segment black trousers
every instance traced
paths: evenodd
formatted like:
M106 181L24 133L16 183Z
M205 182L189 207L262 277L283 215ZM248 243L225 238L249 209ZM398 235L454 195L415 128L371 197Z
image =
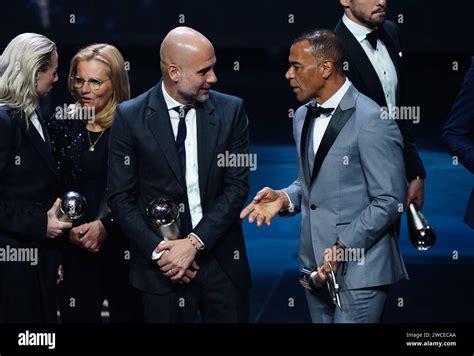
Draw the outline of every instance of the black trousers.
M175 289L169 293L160 295L142 292L142 297L144 309L144 321L148 323L195 323L199 311L203 323L249 323L249 292L238 289L228 277L216 259L211 254L198 262L200 269L195 279L188 284L177 285Z
M38 260L36 265L29 262L0 262L0 324L11 323L57 323L57 294L56 275L59 262L59 252L52 248L43 246L38 248ZM25 246L17 245L16 248L29 247Z
M62 323L98 323L102 322L101 313L104 299L107 298L110 318L110 323L142 322L143 311L139 293L129 285L129 263L124 257L125 250L105 245L103 251L96 253L92 253L72 245L66 247L63 251L63 261L64 279L59 286L59 304Z

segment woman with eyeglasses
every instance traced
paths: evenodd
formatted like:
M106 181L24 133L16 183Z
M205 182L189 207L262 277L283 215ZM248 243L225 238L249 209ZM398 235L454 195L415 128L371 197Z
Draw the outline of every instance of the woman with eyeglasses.
M130 97L128 76L122 55L114 46L107 44L94 44L80 50L71 60L69 75L69 89L76 102L64 112L60 107L50 121L50 126L55 154L57 158L61 179L65 190L75 190L87 199L87 210L85 216L75 222L62 251L63 280L60 284L60 307L61 321L67 323L92 323L101 322L101 313L104 300L108 300L108 308L111 322L121 322L140 321L141 314L138 294L129 286L128 279L129 250L128 243L107 207L106 197L108 147L109 136L117 105Z
M51 143L39 110L39 101L49 93L57 79L58 56L55 44L43 35L32 33L23 33L11 40L0 57L0 324L9 323L57 323L57 300L56 296L59 255L56 238L72 225L59 221L55 213L59 207L60 184L58 173L51 150Z

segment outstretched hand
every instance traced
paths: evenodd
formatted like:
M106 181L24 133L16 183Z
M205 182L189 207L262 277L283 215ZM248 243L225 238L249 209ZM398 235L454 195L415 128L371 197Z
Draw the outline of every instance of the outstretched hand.
M286 195L283 191L276 191L268 187L265 187L257 193L250 204L241 211L240 218L243 219L248 215L250 224L257 220L257 226L261 227L264 222L269 227L274 216L277 215L280 210L289 206L289 201Z

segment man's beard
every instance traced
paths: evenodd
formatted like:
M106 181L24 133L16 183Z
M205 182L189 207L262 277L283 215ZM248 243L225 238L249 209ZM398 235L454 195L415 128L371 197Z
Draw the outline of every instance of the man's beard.
M371 17L367 18L365 18L363 14L356 12L355 11L354 15L357 19L363 23L368 27L370 28L374 28L383 24L385 20L385 16L382 20L376 20ZM371 14L371 16L373 15L375 14Z

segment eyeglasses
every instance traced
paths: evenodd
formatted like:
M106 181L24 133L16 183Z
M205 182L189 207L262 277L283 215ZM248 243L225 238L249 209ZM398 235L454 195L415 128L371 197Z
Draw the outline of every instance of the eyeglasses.
M88 83L91 89L94 90L98 90L104 82L111 80L109 79L102 81L95 79L85 80L82 78L78 76L72 76L71 78L73 87L77 89L79 89L83 87L85 83Z

